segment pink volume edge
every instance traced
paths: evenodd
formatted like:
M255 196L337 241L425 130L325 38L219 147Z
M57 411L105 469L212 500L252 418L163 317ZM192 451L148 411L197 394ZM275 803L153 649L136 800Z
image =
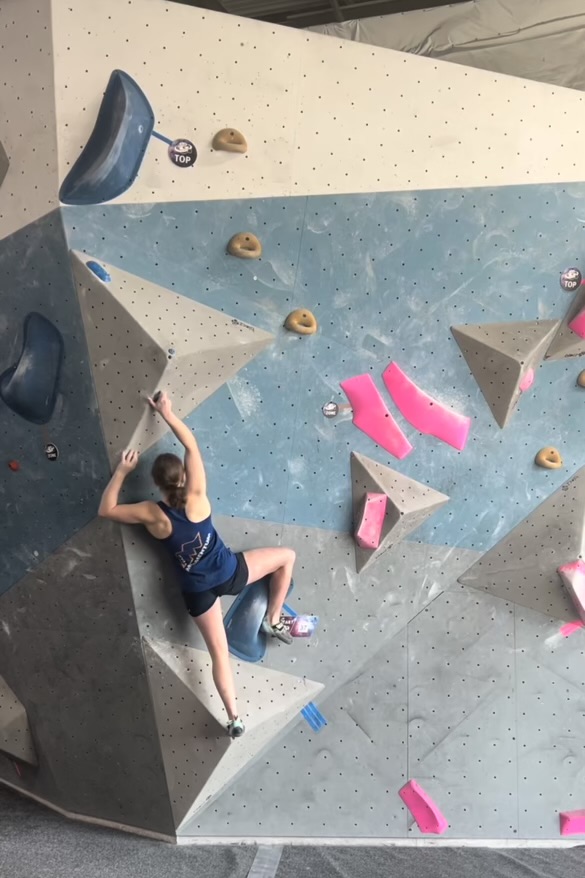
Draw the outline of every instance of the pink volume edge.
M383 380L393 400L404 417L420 432L431 435L462 451L466 444L472 419L452 411L423 391L405 374L395 362L391 362L383 374Z
M563 835L585 834L585 810L575 810L577 811L563 812L559 813L560 823L560 834Z
M370 375L364 374L347 379L340 384L353 409L353 423L374 441L398 459L403 459L414 449L388 410Z
M585 308L583 308L569 324L569 328L580 337L585 339Z
M449 825L447 820L432 799L416 781L411 780L399 790L399 795L411 813L421 832L435 834L443 834Z

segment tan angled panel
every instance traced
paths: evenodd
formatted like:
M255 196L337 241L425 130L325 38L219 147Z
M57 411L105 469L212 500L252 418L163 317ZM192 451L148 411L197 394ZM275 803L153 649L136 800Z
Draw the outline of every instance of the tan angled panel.
M355 542L356 569L358 573L385 551L398 543L418 527L431 515L450 500L448 496L360 454L351 452L352 501L353 519L357 523L365 495L369 492L386 494L388 499L380 543L377 549L363 549Z
M111 266L105 266L111 280L102 282L86 265L90 257L73 251L71 255L92 363L101 416L111 461L115 461L124 448L131 447L143 452L154 444L167 432L167 426L148 408L147 397L162 388L172 394L174 409L179 417L185 417L248 363L272 341L273 336L268 333L141 278Z
M519 322L451 326L451 331L498 425L503 428L509 423L521 396L520 386L529 369L535 371L541 363L559 325L556 320L535 320Z
M0 676L0 752L32 765L37 765L37 758L26 711L23 705L8 685L2 676Z
M550 360L566 359L585 355L585 340L570 328L569 324L585 307L585 286L581 286L578 290L546 353L545 359Z
M459 582L560 620L577 619L577 614L557 572L559 566L585 557L585 467L583 467L537 507L459 577Z
M317 696L324 686L306 678L300 678L259 665L233 662L239 708L246 726L245 736L233 741L227 736L225 711L214 686L209 655L202 650L144 639L143 641L172 805L178 829L204 807L244 769L248 766L263 749L283 732L304 706Z

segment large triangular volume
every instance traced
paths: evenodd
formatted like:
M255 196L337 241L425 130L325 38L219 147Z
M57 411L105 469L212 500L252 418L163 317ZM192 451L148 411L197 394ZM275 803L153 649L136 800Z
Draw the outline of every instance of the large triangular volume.
M356 569L358 573L383 552L395 545L418 527L430 516L449 500L448 496L360 454L351 452L352 504L354 526L358 525L358 519L367 493L381 493L387 496L386 511L378 548L373 549L362 548L355 542Z
M231 741L226 732L226 714L213 682L209 655L204 651L184 646L177 646L144 639L144 646L166 773L175 821L178 828L204 807L244 769L248 766L265 747L283 733L302 708L322 690L322 684L263 667L237 663L233 665L240 712L247 728L244 736L236 741Z
M106 279L99 278L87 264L88 257L72 251L71 257L93 369L99 407L111 462L128 446L143 451L156 443L166 431L166 424L148 408L146 398L162 388L172 395L174 410L179 417L185 417L249 362L273 340L270 334L136 276L108 265L100 271Z
M481 589L494 595L559 619L576 618L575 611L561 584L557 567L584 557L585 545L585 468L582 468L487 552L460 577L458 582Z
M451 330L480 389L489 406L498 425L503 428L509 423L522 392L521 385L530 372L536 371L558 326L558 321L542 320L524 322L483 324L452 326Z
M4 679L0 675L0 752L32 765L37 765L37 758L26 711L24 707Z
M555 360L585 355L585 339L573 331L569 325L574 318L585 308L585 286L582 286L576 295L558 329L546 353L546 359L550 359Z

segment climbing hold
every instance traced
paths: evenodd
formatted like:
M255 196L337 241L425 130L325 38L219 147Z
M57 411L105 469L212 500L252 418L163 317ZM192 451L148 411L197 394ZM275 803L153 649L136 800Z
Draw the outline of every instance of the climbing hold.
M565 623L559 630L559 634L566 638L570 636L578 630L585 628L585 623L581 621L572 621L574 622Z
M287 317L284 323L284 327L288 330L303 335L310 335L316 333L318 328L317 320L310 310L304 309L298 309L291 312Z
M225 615L224 622L227 638L229 651L238 659L249 662L258 662L263 658L266 650L267 635L261 631L261 625L268 605L269 585L270 576L266 576L244 589L232 604ZM292 581L288 593L293 589Z
M548 469L560 469L563 465L563 460L558 450L552 447L545 447L539 451L535 458L536 465Z
M585 388L585 370L584 370L579 373L579 374L577 378L577 382L576 382L579 387Z
M102 100L94 128L86 145L61 185L59 197L64 204L83 205L96 204L109 201L125 192L133 183L139 171L154 125L154 115L148 100L136 82L122 70L114 70L111 75Z
M564 836L568 835L585 834L585 810L576 810L569 812L561 812L559 816L560 818L560 834Z
M86 265L98 278L104 282L111 282L111 276L104 267L94 260L90 260L86 262Z
M522 392L526 392L533 385L535 378L535 374L533 369L529 368L526 372L519 385L519 390Z
M416 781L411 780L401 788L399 794L404 803L411 813L421 832L431 834L443 834L449 826L448 822L430 796Z
M243 134L237 130L232 128L225 128L216 133L212 142L213 149L220 151L224 151L238 153L243 153L247 152L247 143Z
M240 258L247 259L256 259L261 257L262 253L262 246L258 238L253 233L243 232L233 236L228 243L227 250L230 255Z
M24 320L23 345L18 362L0 375L0 397L12 411L28 421L37 424L46 424L52 416L56 401L64 347L63 339L58 329L48 320L40 314L31 311Z
M375 442L391 454L399 459L406 457L412 450L412 446L392 416L369 374L365 374L342 381L340 385L347 396L353 409L353 424L371 438Z
M16 472L20 470L20 466L19 462L15 460L12 460L8 462L8 467L12 470L10 471Z
M367 492L364 497L363 506L355 534L355 539L358 545L364 549L378 549L380 542L386 513L387 499L387 495L381 493Z
M392 361L383 374L383 380L394 402L404 417L420 432L434 436L461 451L465 448L471 423L471 418L454 412L420 389L400 368L396 363Z
M572 358L585 355L585 339L580 333L582 316L585 309L585 286L580 285L548 349L545 358L555 360Z
M564 585L572 600L576 610L582 622L585 622L585 561L581 559L558 567L558 572Z
M352 505L353 521L359 521L364 502L364 497L368 492L376 494L386 494L387 504L378 547L374 549L361 547L356 541L354 546L356 570L359 574L364 568L383 553L404 539L449 500L447 496L429 487L362 455L351 452Z

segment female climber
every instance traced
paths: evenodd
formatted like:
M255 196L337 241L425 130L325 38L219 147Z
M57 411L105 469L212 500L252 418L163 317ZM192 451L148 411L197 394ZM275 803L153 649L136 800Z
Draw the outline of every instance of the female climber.
M237 710L234 681L229 659L228 648L219 597L223 595L237 595L247 585L271 573L268 608L262 623L262 631L288 644L293 640L282 622L281 611L291 580L296 553L290 548L262 548L233 553L224 543L212 524L210 502L207 495L205 468L194 434L172 411L171 401L164 392L149 400L150 405L165 421L185 449L184 460L171 453L160 454L153 463L151 474L164 499L158 503L147 501L130 504L118 504L119 494L126 476L138 465L139 453L131 450L124 452L118 465L102 496L98 515L125 524L141 524L170 551L179 574L182 592L188 610L203 635L211 657L214 682L228 714L227 731L231 737L240 737L246 731Z

